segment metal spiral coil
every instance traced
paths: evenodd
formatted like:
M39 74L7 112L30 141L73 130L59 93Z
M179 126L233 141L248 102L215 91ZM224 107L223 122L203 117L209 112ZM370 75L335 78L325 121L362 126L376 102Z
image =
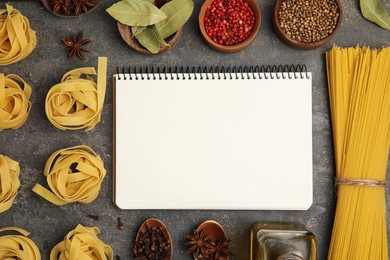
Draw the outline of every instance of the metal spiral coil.
M307 70L306 65L286 65L248 66L218 66L214 67L198 66L192 66L156 67L117 67L117 80L169 80L167 79L176 80L209 80L246 79L279 79L294 78L309 79L310 75Z

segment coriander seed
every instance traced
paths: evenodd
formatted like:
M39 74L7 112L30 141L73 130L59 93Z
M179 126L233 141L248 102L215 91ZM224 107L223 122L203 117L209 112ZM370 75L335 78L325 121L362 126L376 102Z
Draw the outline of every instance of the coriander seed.
M300 42L307 43L312 43L320 41L331 35L336 28L340 14L339 6L336 0L284 0L281 5L278 13L279 17L280 26L287 36Z

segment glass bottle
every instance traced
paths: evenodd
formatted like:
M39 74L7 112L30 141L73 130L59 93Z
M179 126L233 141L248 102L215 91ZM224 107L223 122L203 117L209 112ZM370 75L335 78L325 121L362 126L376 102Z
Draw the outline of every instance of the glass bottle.
M309 232L303 224L291 222L272 222L268 223L257 223L252 226L250 236L250 260L316 260L316 239L313 233Z

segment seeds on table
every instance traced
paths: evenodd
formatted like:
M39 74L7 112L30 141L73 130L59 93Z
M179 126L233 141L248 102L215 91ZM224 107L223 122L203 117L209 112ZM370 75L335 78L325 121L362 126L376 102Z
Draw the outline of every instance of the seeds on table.
M290 37L301 42L310 43L317 42L329 36L335 29L340 15L339 12L339 8L336 0L284 0L279 9L279 17L280 25L284 32Z

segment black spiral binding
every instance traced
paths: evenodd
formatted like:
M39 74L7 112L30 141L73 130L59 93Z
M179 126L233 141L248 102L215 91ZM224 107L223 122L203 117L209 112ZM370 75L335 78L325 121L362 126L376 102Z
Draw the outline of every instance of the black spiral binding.
M142 67L117 67L117 79L120 80L146 80L157 79L161 80L165 79L188 80L201 80L205 79L208 80L235 79L274 79L299 78L303 79L305 78L309 80L310 76L305 65L274 65L272 66L227 66L207 67L203 66L171 67Z

